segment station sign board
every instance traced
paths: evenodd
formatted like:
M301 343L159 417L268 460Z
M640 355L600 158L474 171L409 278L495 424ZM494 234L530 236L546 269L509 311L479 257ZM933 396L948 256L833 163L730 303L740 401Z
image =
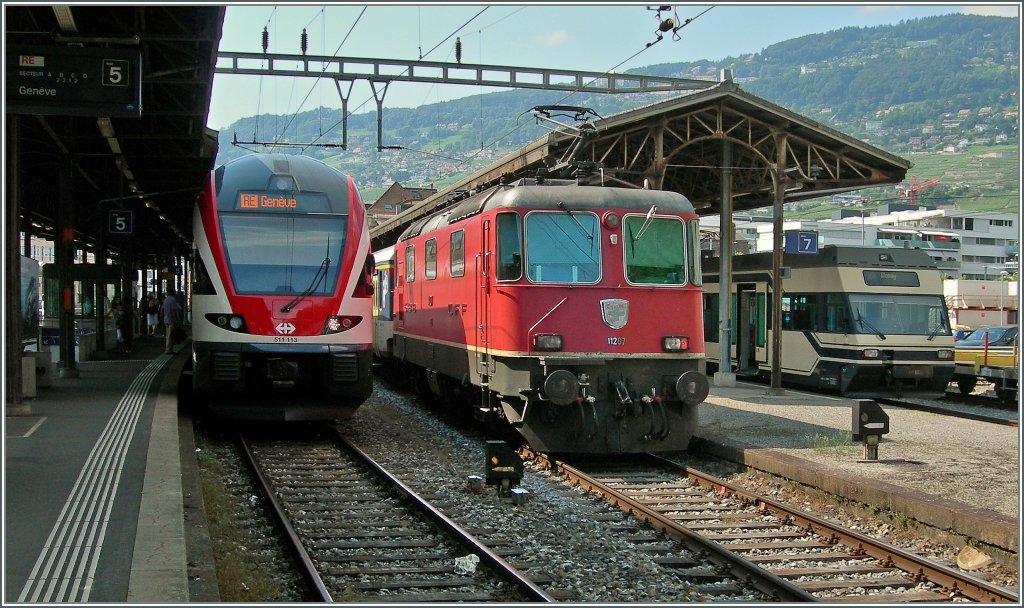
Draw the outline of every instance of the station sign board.
M5 66L6 81L5 102L7 112L24 114L125 117L139 118L142 110L141 85L141 51L137 49L94 48L47 46L8 45L6 49Z
M787 231L784 235L784 253L810 254L818 254L818 233L815 231Z
M110 234L125 235L131 235L133 232L133 214L132 210L108 210L108 231Z

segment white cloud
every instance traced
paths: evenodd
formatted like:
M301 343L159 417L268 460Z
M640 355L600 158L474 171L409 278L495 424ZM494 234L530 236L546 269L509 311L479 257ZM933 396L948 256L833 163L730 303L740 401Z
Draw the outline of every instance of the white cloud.
M968 5L960 8L961 14L968 14L986 16L1011 17L1019 17L1019 6L1010 5L996 6L982 6Z
M551 47L555 47L564 43L567 37L565 30L556 30L548 33L544 38L544 45Z

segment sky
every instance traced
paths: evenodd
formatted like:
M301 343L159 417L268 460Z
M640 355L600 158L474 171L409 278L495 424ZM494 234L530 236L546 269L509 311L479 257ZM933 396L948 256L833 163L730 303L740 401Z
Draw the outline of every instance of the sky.
M957 12L1019 18L1020 4L986 5L944 4L776 5L762 4L675 5L659 14L662 19L671 17L684 26L657 39L658 14L650 4L430 4L228 4L219 51L261 53L263 28L268 32L268 53L301 54L301 32L305 28L308 37L307 54L372 59L422 60L455 62L455 37L461 38L463 63L589 71L622 71L663 63L724 59L760 51L772 44L801 36L849 27L868 27ZM242 117L265 113L287 115L320 107L341 108L341 99L332 78L302 78L247 75L215 75L208 126L219 131ZM384 108L411 107L503 89L436 84L392 82L383 93L378 85L377 96L383 95ZM359 114L375 110L374 92L366 80L355 80L350 91L344 83L350 113Z

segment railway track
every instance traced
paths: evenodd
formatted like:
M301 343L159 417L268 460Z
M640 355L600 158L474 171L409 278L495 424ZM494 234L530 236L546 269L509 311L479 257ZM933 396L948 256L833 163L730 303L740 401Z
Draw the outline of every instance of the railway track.
M765 593L786 601L818 601L856 603L975 601L1019 603L1019 595L970 575L839 526L685 466L650 455L633 461L619 460L615 462L589 460L577 466L522 449L522 456L560 473L567 481L601 497L697 552L709 555L720 566L713 571L685 572L694 577L739 577Z
M1004 414L1000 415L1007 408L986 406L976 407L985 397L978 397L967 400L954 398L945 405L936 405L903 399L875 398L877 403L954 417L967 419L1014 427L1019 427L1019 420L1011 418ZM957 401L965 405L962 409L957 407Z
M322 601L451 602L501 602L554 601L552 597L504 560L341 437L273 440L242 436L239 441L311 586Z

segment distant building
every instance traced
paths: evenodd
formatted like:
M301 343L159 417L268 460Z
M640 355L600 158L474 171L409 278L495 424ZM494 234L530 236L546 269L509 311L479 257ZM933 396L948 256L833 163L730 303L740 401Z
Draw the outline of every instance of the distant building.
M367 207L367 214L370 219L370 225L372 226L389 217L393 217L412 207L437 192L437 188L407 188L394 181L381 197Z
M799 230L817 232L820 246L829 245L920 248L926 250L946 276L951 279L990 280L999 278L1002 272L1017 273L1019 268L1019 218L1016 214L945 209L923 209L886 212L888 208L879 208L877 215L865 210L862 215L845 212L840 219L813 221L784 221L783 231ZM743 238L752 239L750 250L754 252L772 251L773 227L771 221L754 221L736 216L734 232L737 241ZM711 223L701 219L702 226Z

